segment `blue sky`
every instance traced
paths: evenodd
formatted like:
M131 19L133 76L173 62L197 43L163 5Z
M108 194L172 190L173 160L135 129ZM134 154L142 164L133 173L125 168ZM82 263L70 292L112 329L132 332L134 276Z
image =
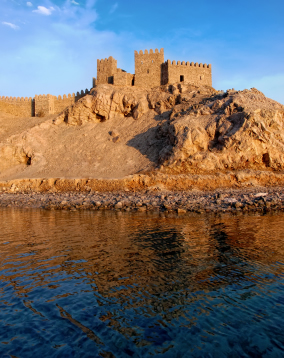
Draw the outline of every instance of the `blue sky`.
M29 0L0 0L0 64L1 68L0 81L0 95L15 96L34 96L34 94L48 94L61 95L91 87L92 77L96 77L96 59L112 56L118 60L118 66L134 74L134 50L157 48L165 48L165 59L206 63L212 63L213 87L222 90L230 88L241 89L255 87L262 91L265 95L284 104L284 4L283 0L258 1L254 0L216 1L210 0L143 0Z

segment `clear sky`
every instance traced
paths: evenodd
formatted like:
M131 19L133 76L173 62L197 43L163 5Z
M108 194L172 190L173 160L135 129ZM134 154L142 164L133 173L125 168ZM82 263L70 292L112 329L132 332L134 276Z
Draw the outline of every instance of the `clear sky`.
M96 77L96 59L112 56L118 60L118 67L134 74L134 50L165 48L165 59L205 63L212 63L213 87L220 90L225 90L230 88L241 89L255 87L263 92L267 96L284 104L284 0L238 0L232 1L194 0L92 0L0 0L0 95L15 96L32 96L40 94L62 95L92 87L92 77Z

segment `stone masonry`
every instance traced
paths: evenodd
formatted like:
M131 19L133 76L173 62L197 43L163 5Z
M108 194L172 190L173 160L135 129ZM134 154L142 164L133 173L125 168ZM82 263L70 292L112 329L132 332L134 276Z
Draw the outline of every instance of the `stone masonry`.
M61 96L56 96L48 94L46 95L37 95L33 98L14 97L10 97L0 96L0 111L13 115L24 117L31 117L41 115L57 114L63 111L67 107L73 104L90 92L87 88L85 91L75 93Z
M212 86L212 78L211 65L177 61L164 60L164 49L151 51L145 50L144 54L141 49L139 52L135 51L135 74L131 74L121 69L117 68L117 61L111 56L107 59L97 60L97 79L93 78L93 86L100 84L110 84L122 86L133 86L151 88L166 84L179 82L190 83L197 85L205 85Z

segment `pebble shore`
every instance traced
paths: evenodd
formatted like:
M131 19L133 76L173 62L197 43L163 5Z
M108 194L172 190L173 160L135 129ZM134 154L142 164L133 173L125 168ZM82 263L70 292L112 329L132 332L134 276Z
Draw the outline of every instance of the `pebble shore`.
M175 212L179 214L185 214L188 212L202 213L211 212L266 212L274 210L284 210L284 192L282 187L260 187L251 189L232 189L220 190L212 192L205 192L196 190L180 192L162 191L148 191L150 190L135 192L128 191L112 192L78 192L60 193L56 192L38 193L0 193L0 207L29 208L52 210L68 210L72 211L83 210L107 210L149 212L153 211L168 212Z

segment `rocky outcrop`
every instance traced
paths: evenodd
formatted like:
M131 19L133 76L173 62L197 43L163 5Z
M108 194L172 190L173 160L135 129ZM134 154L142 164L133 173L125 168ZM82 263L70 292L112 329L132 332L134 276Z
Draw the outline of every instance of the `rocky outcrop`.
M228 90L227 92L217 91L208 86L198 87L194 85L177 83L148 90L141 88L99 85L73 105L65 109L60 115L34 121L23 119L5 121L0 122L5 125L0 132L0 179L47 178L82 178L121 179L134 174L150 174L157 171L166 175L216 175L222 172L243 173L247 170L282 173L284 166L284 106L265 97L262 93L255 89L240 91ZM244 174L238 174L239 179Z
M142 89L131 87L116 87L108 85L99 85L91 91L90 95L86 95L75 104L69 107L54 120L55 125L64 122L70 125L81 125L88 122L101 122L118 117L132 117L135 119L139 119L144 115L151 110L155 110L156 114L161 114L172 109L177 104L189 96L185 92L190 90L189 97L193 97L198 87L194 86L186 86L176 85L164 86L151 90ZM206 88L208 93L216 93L215 90L209 87L204 87L202 92L206 93Z
M113 86L105 85L100 85L92 90L90 95L87 95L72 106L68 107L64 112L55 119L54 123L58 124L64 121L70 125L81 125L87 122L93 121L94 122L102 122L117 117L124 117L131 116L135 119L139 118L149 111L149 108L146 91L134 89L133 91L128 88L118 88L114 89Z
M165 145L160 154L160 162L166 168L183 172L196 172L201 171L208 172L224 170L249 169L265 169L282 170L284 166L284 106L272 100L266 98L262 93L255 89L239 91L230 90L222 94L213 95L209 97L200 93L202 98L195 97L196 101L192 103L194 98L184 98L179 105L175 106L168 120L161 125L156 136L165 140Z

